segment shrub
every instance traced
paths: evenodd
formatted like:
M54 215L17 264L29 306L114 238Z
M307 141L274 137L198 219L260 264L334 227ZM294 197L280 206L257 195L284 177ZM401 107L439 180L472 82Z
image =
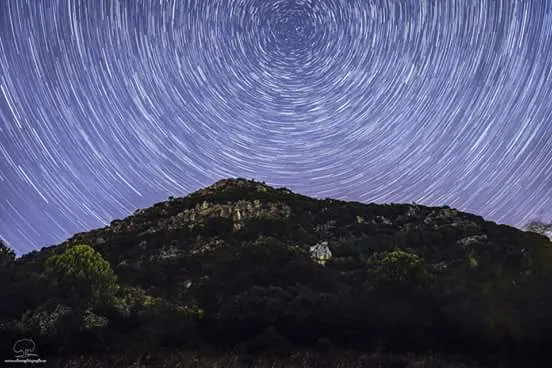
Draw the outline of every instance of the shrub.
M374 272L378 280L378 281L386 283L401 283L411 281L420 281L426 273L425 267L425 263L423 258L413 253L403 250L397 249L393 251L385 253L371 262L374 267Z

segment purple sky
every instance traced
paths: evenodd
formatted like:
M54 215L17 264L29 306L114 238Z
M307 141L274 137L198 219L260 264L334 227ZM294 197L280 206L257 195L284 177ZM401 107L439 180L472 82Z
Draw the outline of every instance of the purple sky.
M43 246L60 243L73 233L99 227L173 195L183 195L227 176L253 178L309 195L369 202L414 202L430 205L446 205L519 227L533 217L552 220L552 2L539 0L444 0L438 1L350 0L167 0L160 1L2 0L0 4L0 236L20 254Z

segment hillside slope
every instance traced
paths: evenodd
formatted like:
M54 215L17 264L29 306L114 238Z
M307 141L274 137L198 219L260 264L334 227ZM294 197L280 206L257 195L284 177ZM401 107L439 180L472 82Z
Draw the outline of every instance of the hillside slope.
M2 301L0 305L0 342L4 348L21 336L33 336L41 341L41 350L53 355L98 352L144 351L164 347L237 347L250 353L269 350L287 351L296 347L331 346L367 351L434 352L474 355L490 353L515 355L521 358L544 357L551 346L552 330L550 276L552 269L552 243L545 237L488 221L448 207L428 207L412 204L365 204L328 199L318 200L245 179L227 179L182 198L171 198L98 230L77 234L65 242L2 264ZM116 292L95 303L70 280L88 280L89 288L97 282L95 265L88 274L68 273L69 266L61 265L54 274L50 260L83 243L90 246L109 263L116 276Z

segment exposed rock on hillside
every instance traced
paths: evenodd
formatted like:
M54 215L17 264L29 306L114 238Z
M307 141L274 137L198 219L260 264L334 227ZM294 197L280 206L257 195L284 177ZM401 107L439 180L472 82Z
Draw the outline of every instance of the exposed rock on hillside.
M61 244L25 255L16 261L7 261L1 272L9 282L3 291L9 303L0 304L0 341L6 347L11 339L21 335L40 336L44 348L57 353L82 352L88 349L147 349L164 346L192 346L199 344L238 346L251 352L267 348L267 344L277 349L316 345L318 340L369 351L383 348L400 352L431 351L478 354L483 351L512 352L524 357L542 355L552 347L552 321L549 311L552 306L552 244L546 237L487 221L478 216L445 207L427 207L415 204L366 204L328 199L318 200L249 180L228 178L182 198L171 198L100 229L77 234ZM47 260L78 244L87 244L109 263L117 276L117 294L92 309L59 288L60 275L47 273Z

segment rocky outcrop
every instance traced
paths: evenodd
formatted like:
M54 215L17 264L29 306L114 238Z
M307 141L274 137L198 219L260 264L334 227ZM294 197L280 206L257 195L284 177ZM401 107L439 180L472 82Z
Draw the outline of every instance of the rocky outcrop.
M313 260L318 263L324 265L327 261L331 259L332 255L332 253L329 247L328 248L328 243L329 242L325 241L310 247L309 251Z
M463 238L457 241L457 243L463 247L471 246L472 245L483 242L487 241L488 237L484 234L482 235L476 235Z

